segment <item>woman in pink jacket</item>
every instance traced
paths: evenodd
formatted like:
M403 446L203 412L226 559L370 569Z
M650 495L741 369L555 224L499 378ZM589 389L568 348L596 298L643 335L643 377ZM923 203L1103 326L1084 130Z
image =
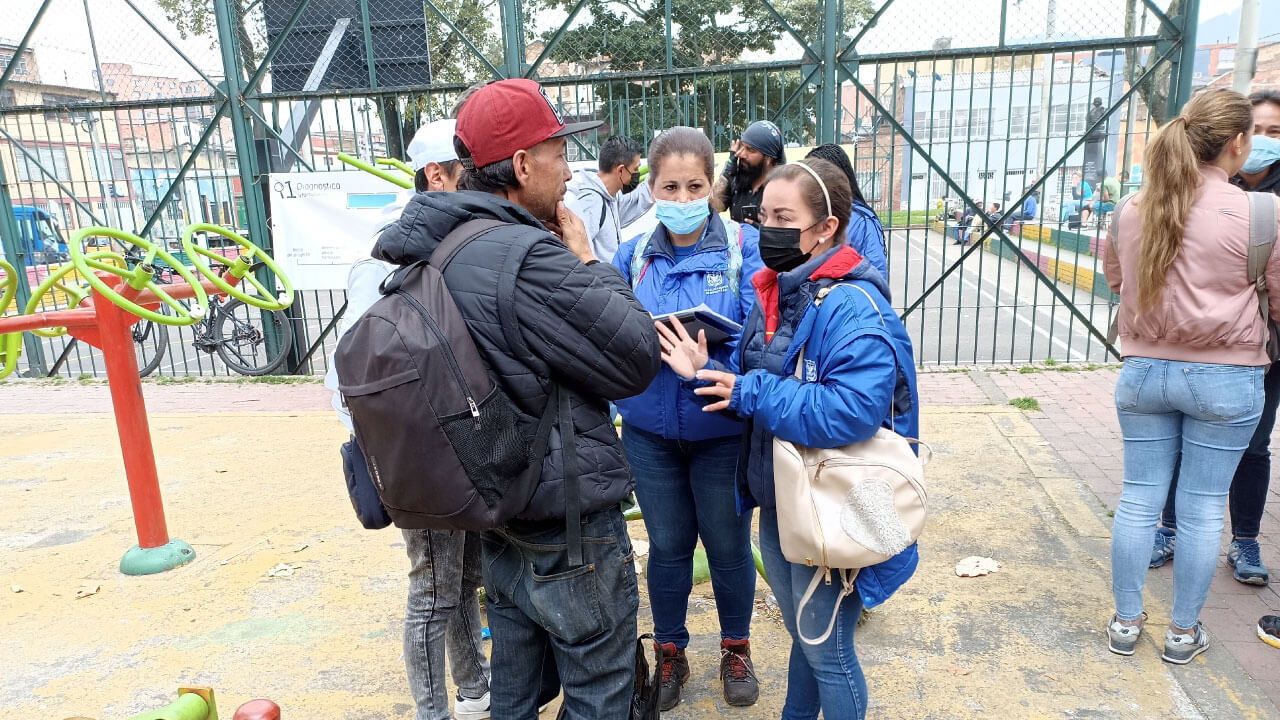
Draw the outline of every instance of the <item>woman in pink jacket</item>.
M1209 638L1198 621L1218 560L1224 511L1233 472L1254 431L1262 410L1266 331L1254 286L1248 281L1249 201L1245 192L1227 182L1242 166L1251 148L1252 108L1246 97L1227 89L1199 93L1159 132L1146 151L1145 185L1120 211L1119 234L1105 245L1105 272L1112 290L1120 295L1119 324L1123 362L1114 396L1124 441L1124 486L1113 529L1112 570L1116 612L1108 628L1110 651L1132 656L1144 621L1142 594L1154 529L1180 454L1181 475L1175 498L1179 523L1178 560L1174 567L1174 603L1162 659L1184 665L1207 648ZM1265 266L1271 317L1280 317L1280 254L1276 252ZM1269 222L1276 222L1275 197L1266 206Z

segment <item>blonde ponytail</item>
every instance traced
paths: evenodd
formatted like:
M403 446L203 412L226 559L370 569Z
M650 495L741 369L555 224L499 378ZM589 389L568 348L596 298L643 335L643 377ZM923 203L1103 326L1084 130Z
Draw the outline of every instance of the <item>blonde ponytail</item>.
M1137 277L1139 313L1156 306L1161 299L1168 272L1182 249L1186 221L1199 193L1201 182L1200 165L1213 162L1233 138L1252 129L1252 106L1244 96L1231 90L1216 90L1199 93L1185 106L1181 114L1161 128L1147 150L1144 171L1146 178L1138 202L1142 231Z

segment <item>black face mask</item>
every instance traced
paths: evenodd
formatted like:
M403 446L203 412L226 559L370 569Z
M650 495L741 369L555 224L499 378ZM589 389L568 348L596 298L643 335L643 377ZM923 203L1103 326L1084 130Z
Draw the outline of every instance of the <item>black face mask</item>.
M804 252L799 249L802 230L794 228L789 228L762 226L759 230L759 240L758 245L762 260L765 266L779 273L785 273L800 266L810 259L812 252Z
M639 172L630 172L630 180L625 184L621 188L622 193L627 194L632 192L637 189L641 181Z

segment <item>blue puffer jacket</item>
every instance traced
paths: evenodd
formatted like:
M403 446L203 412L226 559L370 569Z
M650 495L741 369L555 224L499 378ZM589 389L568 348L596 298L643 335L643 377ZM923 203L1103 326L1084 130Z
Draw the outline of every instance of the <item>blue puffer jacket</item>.
M866 205L854 201L852 207L846 235L849 245L867 260L880 274L887 284L889 276L885 246L885 237L882 225L878 217L872 209ZM892 300L887 285L884 290L885 298Z
M783 275L764 270L753 279L759 303L749 319L731 370L739 373L729 408L748 420L738 472L739 507L743 510L757 504L765 508L775 508L772 447L773 436L810 447L835 448L869 439L880 426L891 427L906 437L919 438L919 410L911 339L885 297L887 289L879 273L849 245L842 245ZM892 559L860 571L856 583L866 607L878 606L911 577L919 560L915 544ZM875 300L875 308L856 287L833 288L819 307L813 303L820 290L835 283L856 283ZM804 384L794 377L798 352L805 347Z
M633 287L638 301L654 316L705 305L739 324L744 324L755 303L755 295L750 279L763 268L758 249L758 232L748 226L727 225L720 217L713 214L693 254L676 264L670 238L660 223L651 234L644 254L647 267L637 287L631 276L633 254L644 241L643 235L624 243L614 258L614 263ZM615 402L626 424L666 438L692 441L739 436L742 432L742 423L727 414L710 414L701 411L705 402L691 392L691 388L665 364L645 393ZM728 277L728 242L741 243L742 263L737 294L733 294ZM737 348L738 339L734 338L710 349L711 358L726 364Z

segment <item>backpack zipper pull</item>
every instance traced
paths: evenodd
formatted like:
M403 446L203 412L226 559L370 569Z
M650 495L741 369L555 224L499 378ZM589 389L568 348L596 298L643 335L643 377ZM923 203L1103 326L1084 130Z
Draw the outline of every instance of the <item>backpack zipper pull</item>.
M477 405L471 396L467 396L467 402L468 402L471 414L476 423L477 427L480 425L480 413Z

